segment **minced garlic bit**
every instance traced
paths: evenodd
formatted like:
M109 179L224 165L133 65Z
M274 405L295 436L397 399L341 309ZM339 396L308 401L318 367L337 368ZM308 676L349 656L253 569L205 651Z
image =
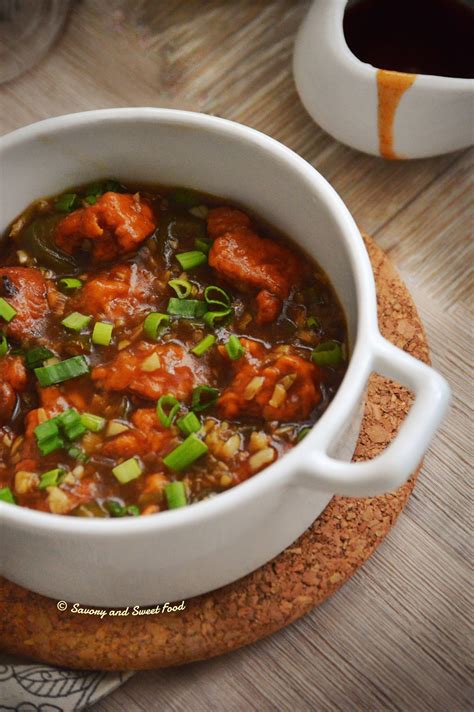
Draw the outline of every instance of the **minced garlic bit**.
M258 392L262 387L265 381L264 377L255 376L247 385L244 391L244 400L252 400Z
M274 460L275 452L272 448L265 448L252 455L249 459L249 465L251 470L255 472L270 463Z
M48 495L47 499L49 508L52 513L61 514L65 514L69 512L71 508L71 500L67 493L62 490L59 487L53 486L47 488Z
M15 485L14 483L15 491L19 494L26 494L35 490L38 486L39 482L39 478L38 474L34 472L24 471L18 471L15 475Z

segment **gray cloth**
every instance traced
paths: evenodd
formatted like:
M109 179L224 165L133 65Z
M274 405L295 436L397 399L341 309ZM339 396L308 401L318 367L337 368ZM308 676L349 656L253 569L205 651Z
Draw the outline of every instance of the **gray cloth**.
M5 712L71 712L75 710L81 710L98 701L124 683L134 673L130 672L98 672L68 670L10 657L0 653L0 711Z

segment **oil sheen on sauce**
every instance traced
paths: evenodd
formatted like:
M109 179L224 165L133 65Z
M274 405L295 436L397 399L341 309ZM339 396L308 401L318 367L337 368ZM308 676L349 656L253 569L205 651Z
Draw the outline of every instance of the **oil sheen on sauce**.
M417 74L425 74L449 77L474 78L474 54L472 50L472 39L474 35L474 3L470 0L357 0L349 3L344 18L344 32L347 43L352 52L362 61L377 67L379 149L382 156L391 159L398 158L394 150L394 122L397 108L404 93L413 85Z

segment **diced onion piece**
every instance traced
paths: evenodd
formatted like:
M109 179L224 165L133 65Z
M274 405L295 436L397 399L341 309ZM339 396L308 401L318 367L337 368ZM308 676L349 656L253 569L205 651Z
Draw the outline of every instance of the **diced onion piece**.
M269 401L269 406L276 408L280 407L286 399L287 393L284 387L281 383L277 383L274 388L274 390L271 398Z
M249 465L251 470L255 472L273 461L274 457L274 450L271 448L267 448L260 450L252 455L249 459Z
M131 426L118 420L112 420L108 423L107 428L105 433L106 437L114 437L120 434L129 430Z
M165 485L164 489L167 502L169 509L173 509L182 507L187 505L187 499L185 486L183 482L179 481L174 481L176 482L171 482Z
M229 438L223 445L220 450L220 455L226 459L230 459L236 454L240 447L241 441L240 435L236 433Z
M180 471L187 468L208 451L207 445L198 438L195 433L191 433L183 442L163 459L164 464L170 469L177 471Z
M244 400L252 400L262 387L265 381L264 377L257 376L253 377L244 390Z
M139 477L143 471L142 465L136 457L132 457L112 469L114 475L121 484L125 484Z
M141 364L140 369L145 372L152 372L157 370L161 367L161 363L159 355L155 351L146 358L144 360Z

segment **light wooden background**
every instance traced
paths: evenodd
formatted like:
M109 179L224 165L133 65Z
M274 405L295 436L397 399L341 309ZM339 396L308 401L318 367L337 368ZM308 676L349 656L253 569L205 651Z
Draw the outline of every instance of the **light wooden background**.
M202 712L212 710L344 711L461 712L469 709L469 662L472 653L469 632L471 570L469 466L472 462L472 414L468 411L472 392L468 369L472 354L470 334L470 240L472 224L472 156L465 152L428 160L390 163L360 154L334 141L311 121L299 101L292 81L291 58L295 33L309 3L289 0L84 0L75 6L63 35L47 58L24 77L0 88L2 132L54 115L101 107L150 105L193 109L237 120L266 132L301 154L335 186L360 224L390 254L411 289L424 320L437 367L446 375L454 390L453 408L426 459L425 468L405 513L378 553L331 600L291 627L251 647L218 659L169 670L139 673L115 693L94 707L94 712L132 712L143 710Z

